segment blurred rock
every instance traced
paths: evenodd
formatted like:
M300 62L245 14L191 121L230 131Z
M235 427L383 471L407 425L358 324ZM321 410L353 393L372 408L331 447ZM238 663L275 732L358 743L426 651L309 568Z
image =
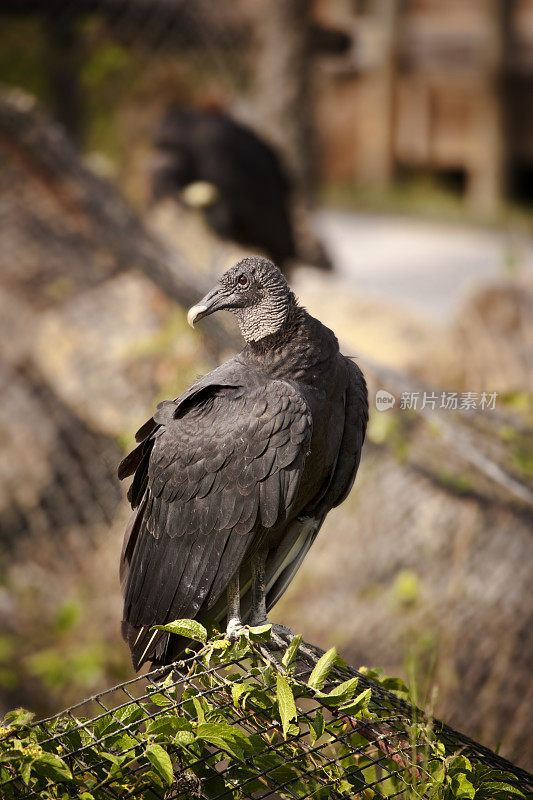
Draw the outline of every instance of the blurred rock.
M170 307L159 291L147 278L132 274L123 274L96 287L76 295L60 305L43 313L40 317L35 334L34 355L43 373L68 404L73 407L96 429L115 435L131 428L145 415L156 388L153 380L135 380L135 368L139 351L145 341L159 331Z
M452 332L454 351L459 381L473 387L503 393L526 391L533 393L533 280L525 278L516 281L498 282L480 286L472 292L459 310Z

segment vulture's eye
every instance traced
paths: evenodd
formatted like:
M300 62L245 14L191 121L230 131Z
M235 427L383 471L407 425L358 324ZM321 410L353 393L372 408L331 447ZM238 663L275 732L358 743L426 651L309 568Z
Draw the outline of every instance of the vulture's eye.
M245 274L241 274L238 278L238 284L243 287L247 286L248 282L248 278Z

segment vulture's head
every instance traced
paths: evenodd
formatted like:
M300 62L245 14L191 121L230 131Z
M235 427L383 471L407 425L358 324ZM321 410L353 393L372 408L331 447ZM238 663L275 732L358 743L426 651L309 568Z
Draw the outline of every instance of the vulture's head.
M216 287L188 311L188 321L191 326L200 319L220 310L231 311L236 317L245 340L256 342L279 331L287 319L295 303L295 298L281 272L272 262L264 257L245 257L222 275Z

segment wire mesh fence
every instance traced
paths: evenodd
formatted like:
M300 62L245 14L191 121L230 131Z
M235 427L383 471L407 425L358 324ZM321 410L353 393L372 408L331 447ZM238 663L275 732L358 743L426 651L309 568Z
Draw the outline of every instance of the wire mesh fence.
M434 791L453 788L453 780L477 791L476 797L524 797L533 790L533 776L445 725L430 719L399 696L404 687L396 681L396 692L340 661L334 651L324 652L297 639L278 655L264 647L265 634L258 629L253 641L243 638L232 646L220 638L171 667L159 669L112 688L38 723L2 729L4 754L9 749L9 739L26 736L23 768L3 757L0 775L4 797L58 797L111 798L126 797L177 798L192 796L222 800L226 798L322 798L359 797L380 799L437 796Z

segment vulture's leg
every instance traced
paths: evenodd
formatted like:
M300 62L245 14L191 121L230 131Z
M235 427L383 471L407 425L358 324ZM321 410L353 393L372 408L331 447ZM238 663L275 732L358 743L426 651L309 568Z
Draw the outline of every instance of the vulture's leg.
M230 581L227 588L227 600L228 606L226 635L228 639L236 639L243 630L243 626L240 614L240 599L239 576L238 570L236 574Z
M267 554L266 548L259 550L253 555L251 564L252 582L252 605L249 624L253 627L266 624L268 622L266 608L266 586L265 565Z
M266 547L265 549L257 551L253 557L251 565L252 575L252 605L249 625L253 627L268 624L266 605L266 572L265 567L268 551ZM271 630L271 644L278 647L286 646L287 640L290 641L294 635L289 627L273 622Z

